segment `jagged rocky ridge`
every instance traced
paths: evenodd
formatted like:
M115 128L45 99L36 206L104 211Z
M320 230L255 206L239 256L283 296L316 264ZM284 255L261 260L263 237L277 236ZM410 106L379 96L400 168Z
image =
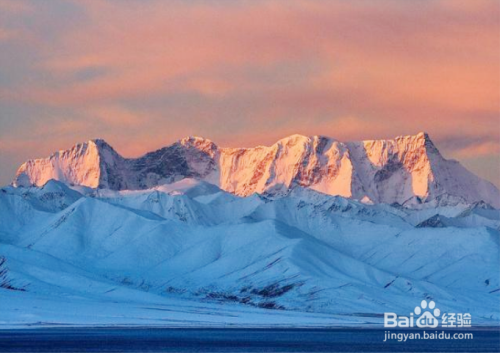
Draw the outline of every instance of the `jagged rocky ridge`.
M134 190L145 189L187 178L193 178L206 181L236 195L247 196L254 193L269 194L283 193L295 186L305 187L331 195L338 195L371 203L397 204L416 207L421 203L436 203L442 204L472 203L482 201L497 208L500 207L500 192L495 186L471 173L456 161L444 159L427 134L420 133L414 136L404 136L389 140L376 140L346 143L322 136L309 137L294 135L283 139L271 146L260 146L253 148L221 148L209 140L195 137L185 138L173 144L135 159L124 158L103 140L98 139L79 144L68 150L56 152L48 158L29 160L20 167L14 181L15 186L43 185L52 178L68 184L115 190Z

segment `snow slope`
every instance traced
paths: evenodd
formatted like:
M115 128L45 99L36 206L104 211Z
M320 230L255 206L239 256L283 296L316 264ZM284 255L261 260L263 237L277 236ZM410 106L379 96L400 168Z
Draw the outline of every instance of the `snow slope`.
M330 195L336 195L372 203L401 204L417 207L423 203L457 204L483 201L495 207L500 208L500 191L490 183L477 177L455 161L444 159L426 133L420 133L414 136L404 136L389 140L379 140L345 143L326 137L293 135L283 139L271 146L260 146L253 148L220 148L209 140L196 137L185 138L173 144L135 159L124 158L103 140L92 140L75 146L69 150L56 152L48 158L29 160L20 167L14 181L15 186L41 186L51 179L59 180L67 184L116 190L139 190L167 184L187 178L203 180L235 195L248 196L254 193L285 193L296 185L308 188Z
M117 324L186 326L237 325L241 326L264 325L320 326L377 324L386 310L407 316L422 299L434 299L442 312L471 312L474 324L500 325L500 233L498 229L499 211L483 203L409 208L384 204L369 204L323 193L297 185L286 191L242 197L227 192L207 182L194 179L184 179L176 182L147 189L119 190L71 187L53 180L42 187L6 187L0 190L0 296L1 324L9 327L30 324ZM448 224L423 222L437 216L446 217Z

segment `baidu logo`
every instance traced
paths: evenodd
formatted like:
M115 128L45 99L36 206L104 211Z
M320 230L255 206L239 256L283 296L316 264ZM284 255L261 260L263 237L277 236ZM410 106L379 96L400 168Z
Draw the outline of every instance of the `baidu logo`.
M441 311L436 307L436 303L433 301L428 302L423 299L419 306L415 307L414 312L410 313L410 317L404 316L399 316L395 313L384 313L384 327L415 327L424 328L437 328L440 324L440 318L441 320L441 326L446 327L471 327L471 315L468 313L464 314L444 313L441 317ZM450 318L452 318L452 325L450 325Z
M417 327L424 328L426 327L433 328L437 327L439 324L438 318L440 315L440 310L436 306L434 301L430 301L428 305L426 300L422 300L421 304L414 309L415 315L421 315L416 321ZM423 311L427 309L434 311Z

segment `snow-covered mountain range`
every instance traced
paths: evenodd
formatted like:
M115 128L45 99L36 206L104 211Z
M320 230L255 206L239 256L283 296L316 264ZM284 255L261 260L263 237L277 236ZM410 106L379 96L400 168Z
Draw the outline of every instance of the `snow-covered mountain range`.
M93 140L47 158L26 162L20 169L13 184L0 190L0 327L47 324L209 326L263 326L268 325L327 326L380 324L384 311L407 315L424 299L435 301L442 313L472 313L473 325L500 325L500 213L496 188L465 170L457 162L444 160L425 133L391 140L344 143L322 137L291 136L271 146L248 149L220 148L208 140L189 138L137 159L125 159L102 140Z
M296 185L309 188L330 195L337 195L367 202L408 204L433 201L438 198L456 199L468 203L483 201L495 207L500 207L500 192L495 186L471 173L457 162L444 159L427 134L420 133L414 136L397 137L391 140L378 140L344 143L330 138L319 136L308 137L295 135L283 139L271 146L260 146L253 148L220 148L210 140L194 137L185 138L169 146L133 159L123 157L104 141L98 139L79 144L68 150L56 152L48 158L29 160L19 168L14 182L16 186L41 186L51 179L58 180L68 184L116 190L129 190L146 189L186 178L194 178L206 181L238 196L283 192Z

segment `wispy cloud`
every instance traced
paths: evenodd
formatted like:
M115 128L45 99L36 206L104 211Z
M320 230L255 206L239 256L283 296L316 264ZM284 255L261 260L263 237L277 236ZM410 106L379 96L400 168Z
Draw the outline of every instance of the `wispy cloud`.
M475 153L496 158L499 152L494 143L500 140L499 104L500 98L500 50L498 42L500 11L497 2L485 0L462 2L453 0L309 1L222 1L93 0L81 1L0 1L0 8L8 9L0 16L5 33L0 30L0 139L8 135L21 139L32 139L38 128L74 125L75 130L57 133L61 143L71 138L82 140L100 136L115 142L118 148L136 155L153 146L160 146L188 134L205 135L225 145L268 143L289 133L324 134L345 140L388 137L426 130L443 148L445 155L466 159ZM475 141L471 146L449 143L452 139L463 141L464 137ZM21 130L28 120L33 127L32 135ZM23 35L2 41L2 32L7 39L13 33ZM28 154L19 152L19 160Z
M11 14L17 14L31 12L34 8L30 5L29 1L23 0L0 0L0 11Z

